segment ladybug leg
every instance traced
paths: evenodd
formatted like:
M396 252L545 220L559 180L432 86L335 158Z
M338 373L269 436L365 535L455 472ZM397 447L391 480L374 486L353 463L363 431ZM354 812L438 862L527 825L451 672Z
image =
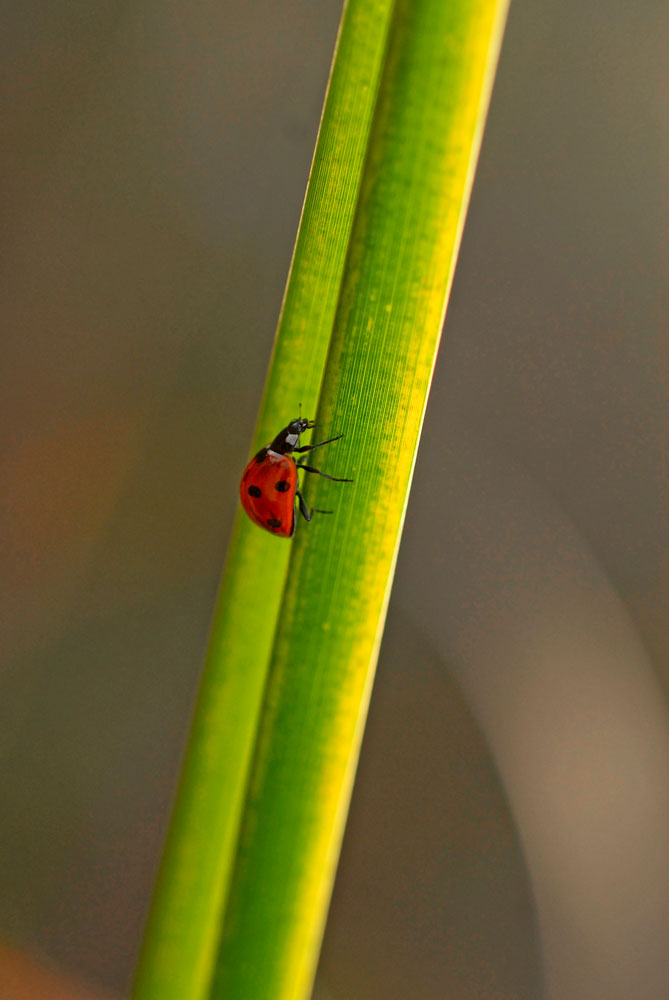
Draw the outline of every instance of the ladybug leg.
M296 495L298 499L299 507L300 512L306 521L310 522L314 513L330 514L333 512L314 508L310 511L307 506L305 501L300 491L296 490Z
M310 512L302 495L299 490L295 492L298 499L299 509L301 514L307 522L311 521L312 517L312 513Z
M293 452L299 453L303 453L308 452L333 442L342 438L343 436L342 434L322 442L315 444L301 446L293 449Z
M298 468L302 469L306 472L317 474L329 480L337 482L354 482L351 479L339 478L326 474L321 471L302 462L295 463Z

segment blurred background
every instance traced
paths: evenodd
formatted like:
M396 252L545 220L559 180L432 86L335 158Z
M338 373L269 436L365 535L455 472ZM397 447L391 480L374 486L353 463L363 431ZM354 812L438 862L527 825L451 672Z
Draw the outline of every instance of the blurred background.
M669 833L667 409L668 356L661 302L663 164L666 160L665 7L655 0L515 0L510 16L427 417L355 794L316 986L316 1000L664 1000L669 994ZM0 994L3 1000L115 1000L128 994L189 716L296 231L340 10L340 0L172 0L25 1L4 10L0 99L2 386L0 769Z

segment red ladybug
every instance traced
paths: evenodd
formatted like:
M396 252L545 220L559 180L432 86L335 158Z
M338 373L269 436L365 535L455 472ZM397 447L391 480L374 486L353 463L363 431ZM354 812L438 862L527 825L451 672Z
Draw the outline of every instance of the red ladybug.
M290 454L308 452L340 439L343 435L312 445L299 446L300 434L315 427L314 421L298 418L290 422L269 445L261 449L245 468L240 485L241 503L249 517L258 525L276 535L287 538L293 536L295 529L295 497L298 501L300 512L307 522L311 520L313 513L332 513L316 509L309 510L298 487L298 468L336 482L353 482L348 479L339 479L323 473L301 461L296 463Z

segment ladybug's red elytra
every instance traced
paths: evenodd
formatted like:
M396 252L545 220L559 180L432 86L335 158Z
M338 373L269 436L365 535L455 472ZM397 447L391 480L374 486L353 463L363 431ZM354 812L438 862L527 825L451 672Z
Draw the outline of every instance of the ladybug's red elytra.
M314 513L332 513L314 508L309 510L299 489L298 468L336 482L352 482L352 480L336 478L306 464L304 460L296 463L291 453L305 453L339 440L343 435L312 445L299 446L300 434L315 427L314 421L298 418L290 422L269 445L263 448L253 457L244 470L240 486L241 505L253 522L277 536L290 538L295 532L295 499L297 498L300 512L307 522L311 520Z

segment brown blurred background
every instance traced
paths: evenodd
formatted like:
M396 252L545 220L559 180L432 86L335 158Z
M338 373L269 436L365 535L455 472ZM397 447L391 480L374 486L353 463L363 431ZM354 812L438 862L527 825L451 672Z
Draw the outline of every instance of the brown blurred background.
M668 18L658 1L516 0L511 12L422 444L355 796L316 988L316 1000L662 1000L669 996L669 829L667 419L667 343L661 308L663 56ZM285 282L340 11L338 0L50 3L28 0L4 10L0 94L2 385L2 608L0 696L0 987L2 1000L126 996L155 870L217 585Z

